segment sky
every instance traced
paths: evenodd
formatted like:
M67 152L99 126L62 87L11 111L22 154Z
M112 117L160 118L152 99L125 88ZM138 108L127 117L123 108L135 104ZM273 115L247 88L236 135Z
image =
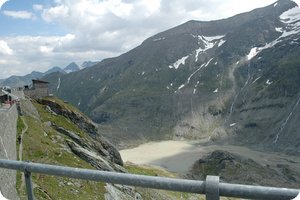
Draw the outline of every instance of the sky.
M198 20L205 21L225 18L260 7L274 3L276 0L183 0L75 0L0 0L0 79L6 78L12 75L25 75L35 70L43 72L55 66L64 67L73 61L80 65L84 61L99 61L105 58L117 56L137 46L150 36L178 25L190 20Z

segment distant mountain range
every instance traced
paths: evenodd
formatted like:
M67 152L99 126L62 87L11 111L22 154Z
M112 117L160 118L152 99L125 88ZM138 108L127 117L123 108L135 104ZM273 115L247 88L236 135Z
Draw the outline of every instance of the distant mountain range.
M12 76L6 79L0 79L0 86L20 87L31 84L31 80L34 79L39 79L46 75L56 72L58 72L62 74L66 74L78 71L85 68L90 67L97 64L99 62L88 61L84 61L81 66L78 66L75 62L71 62L70 64L63 68L61 68L57 66L53 67L45 72L41 72L35 71L31 72L31 73L24 76Z

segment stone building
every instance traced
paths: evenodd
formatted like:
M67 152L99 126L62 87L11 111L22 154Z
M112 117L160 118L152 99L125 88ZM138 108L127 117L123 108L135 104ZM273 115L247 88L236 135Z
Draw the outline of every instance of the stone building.
M5 103L5 102L10 100L10 99L8 95L4 93L0 90L0 103Z
M45 81L37 80L32 80L32 86L30 88L27 86L24 87L24 92L25 96L28 96L32 98L41 98L49 96L49 83Z

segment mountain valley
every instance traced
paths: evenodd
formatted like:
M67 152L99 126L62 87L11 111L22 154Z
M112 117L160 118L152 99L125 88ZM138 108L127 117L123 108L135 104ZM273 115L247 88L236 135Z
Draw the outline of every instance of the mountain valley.
M79 66L74 61L64 68L55 67L43 73L35 71L25 76L13 76L0 82L0 86L8 86L15 87L29 84L32 78L47 82L50 92L49 97L36 99L22 96L18 106L17 136L22 135L22 151L21 160L116 172L204 180L207 175L220 176L220 182L295 188L300 188L300 134L299 130L300 110L300 7L293 0L279 0L273 4L221 20L207 21L192 20L147 38L137 47L119 56L105 59L99 62L86 61ZM40 199L191 199L205 199L202 195L172 192L77 180L35 175L33 178L35 195ZM24 181L18 172L17 177L17 191L21 199L26 199ZM21 144L17 144L18 151Z

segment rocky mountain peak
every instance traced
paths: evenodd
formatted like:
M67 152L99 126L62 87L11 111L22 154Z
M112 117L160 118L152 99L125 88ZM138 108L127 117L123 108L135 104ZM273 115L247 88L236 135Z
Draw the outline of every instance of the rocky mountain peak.
M71 62L70 64L66 66L63 70L67 73L75 72L80 70L79 66L74 62Z

